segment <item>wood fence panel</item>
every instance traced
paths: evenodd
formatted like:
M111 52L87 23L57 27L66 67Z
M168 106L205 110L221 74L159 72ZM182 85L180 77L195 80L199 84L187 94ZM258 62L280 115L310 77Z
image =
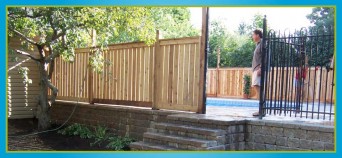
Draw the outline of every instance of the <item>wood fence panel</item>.
M106 103L131 105L140 106L152 106L157 109L166 109L198 112L200 88L200 37L192 37L191 38L169 39L164 39L156 42L156 45L148 46L141 42L118 44L110 45L106 51L102 52L104 63L103 71L100 73L89 71L88 64L90 49L83 48L76 50L75 62L69 63L59 59L55 62L61 63L56 68L56 72L60 73L59 78L56 76L53 81L61 91L60 92L58 98L66 100L75 100L79 95L81 89L85 90L80 97L82 101L88 101L94 103ZM81 85L84 76L86 76L86 84ZM92 95L92 99L88 99Z
M64 99L69 98L72 100L78 100L74 98L78 98L82 101L83 101L87 100L89 91L88 86L88 61L88 53L80 53L76 52L74 60L70 62L63 60L62 57L56 58L55 63L56 66L51 80L52 82L59 90L56 100L57 99L66 100Z
M155 105L157 109L167 109L187 111L198 112L198 97L199 85L198 87L199 77L199 37L193 37L195 38L174 39L164 40L160 40L159 46L155 46L157 47L155 57L156 55L156 66L155 70L156 76L155 78L156 82L155 90L157 94L155 95L156 99Z

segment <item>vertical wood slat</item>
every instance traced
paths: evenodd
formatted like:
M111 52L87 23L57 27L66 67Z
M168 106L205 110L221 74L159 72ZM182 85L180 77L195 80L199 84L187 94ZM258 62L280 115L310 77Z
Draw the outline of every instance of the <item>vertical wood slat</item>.
M129 49L127 49L127 62L128 60L127 64L127 68L126 70L128 71L127 82L128 80L127 85L127 91L128 89L127 94L128 92L127 96L127 100L133 101L131 100L133 100L132 97L132 63L131 65L132 61L132 51Z
M153 53L154 47L149 47L149 53L150 51L149 56L150 54L149 58L150 66L149 72L150 70L149 77L149 81L148 79L149 85L149 99L147 100L152 101L153 101L153 84L154 78L153 80L154 75L153 77L154 73L154 51Z
M132 48L132 63L133 61L132 68L133 68L132 73L133 73L132 76L132 100L136 100L137 96L136 98L136 92L137 88L136 83L137 83L136 81L137 65L137 53L135 48Z
M190 45L185 45L184 52L184 73L183 71L184 76L183 91L183 103L187 105L190 105L189 98L189 71L190 73L189 65L190 55L190 51L189 49Z
M119 77L120 73L118 72L120 72L119 67L119 61L120 63L119 55L119 51L117 50L115 50L115 60L116 58L115 63L116 67L115 68L116 72L115 70L115 100L119 100Z
M149 71L149 51L148 47L145 46L144 49L144 89L143 87L144 93L144 101L148 101L149 95L149 83L148 79L149 75L147 74L151 73Z
M179 60L179 45L177 45L176 47L175 45L175 50L176 50L174 54L173 67L174 72L172 78L173 82L172 80L172 86L173 84L172 89L173 87L172 92L173 98L172 103L174 104L178 104L178 90L177 92L178 84L178 78L179 72L178 68Z
M193 101L193 105L198 107L199 105L199 94L200 96L199 89L200 84L199 86L200 70L200 51L199 53L200 49L200 44L197 44L196 43L195 51L196 49L194 56L194 75L193 90L194 94ZM199 38L199 43L200 43L200 39Z
M169 69L168 74L169 75L168 80L168 84L167 82L168 88L168 93L167 100L168 104L172 104L172 90L174 85L173 84L173 79L172 77L174 73L173 71L174 69L173 70L174 49L174 45L169 45L168 48L169 60L168 62L169 66L168 64Z
M88 75L89 73L88 80L88 96L89 94L88 98L89 100L88 102L92 104L93 104L94 93L93 90L94 90L93 87L94 87L93 80L93 76L94 78L92 68L90 65L88 68ZM89 52L88 61L91 55ZM88 62L89 64L89 61Z
M178 96L177 100L179 101L178 104L184 104L184 97L183 99L184 93L184 70L185 66L184 65L185 63L184 59L185 55L184 50L184 44L180 44L182 45L179 45L179 71L178 82L178 86L177 90L178 92Z

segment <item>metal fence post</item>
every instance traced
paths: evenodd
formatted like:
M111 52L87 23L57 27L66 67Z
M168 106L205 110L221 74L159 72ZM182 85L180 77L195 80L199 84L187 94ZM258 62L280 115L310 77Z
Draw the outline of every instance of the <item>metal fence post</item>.
M262 53L261 76L261 82L259 96L259 119L263 119L262 118L264 114L263 107L265 102L264 93L264 88L265 82L264 84L265 77L265 73L266 73L265 69L265 65L266 49L266 45L267 27L267 23L266 16L265 14L263 21L263 31L262 48Z

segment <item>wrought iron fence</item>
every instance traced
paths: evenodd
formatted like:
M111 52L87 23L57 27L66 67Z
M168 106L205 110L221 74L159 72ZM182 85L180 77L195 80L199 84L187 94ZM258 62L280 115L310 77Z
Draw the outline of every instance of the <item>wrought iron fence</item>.
M266 27L266 17L264 23L263 56L262 72L260 94L260 104L259 113L309 118L326 119L331 120L334 115L334 85L334 68L333 64L334 50L334 35L332 31L325 28L312 29L308 31L306 29L302 29L293 33L287 32L279 32L271 31L267 32Z

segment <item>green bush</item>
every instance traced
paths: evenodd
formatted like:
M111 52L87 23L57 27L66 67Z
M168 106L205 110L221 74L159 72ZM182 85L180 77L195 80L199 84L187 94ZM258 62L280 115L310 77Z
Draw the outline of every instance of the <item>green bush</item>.
M107 140L109 136L108 137L107 130L108 130L107 127L104 127L99 125L95 128L94 137L95 141L89 145L93 146L96 145L101 146L101 144Z
M122 150L127 149L129 144L134 141L134 140L126 136L124 137L117 136L112 133L108 133L108 128L103 126L97 125L99 126L95 127L93 131L91 130L86 126L81 124L76 123L58 131L58 133L63 134L61 135L75 136L79 136L84 139L94 139L94 142L90 143L90 146L93 146L98 145L100 148L103 144L107 144L104 146L108 149L117 150Z
M244 94L246 94L250 95L251 81L251 76L249 75L244 75L244 79L243 77L244 81L244 86L243 90Z
M82 138L91 138L93 137L93 133L91 131L87 126L76 123L74 124L69 126L63 129L58 131L58 133L59 133L63 135L76 136L80 136Z
M124 148L128 147L128 146L132 141L133 143L133 139L130 138L125 136L126 137L115 136L117 137L109 137L108 139L109 143L107 144L106 148L116 150L123 150Z

